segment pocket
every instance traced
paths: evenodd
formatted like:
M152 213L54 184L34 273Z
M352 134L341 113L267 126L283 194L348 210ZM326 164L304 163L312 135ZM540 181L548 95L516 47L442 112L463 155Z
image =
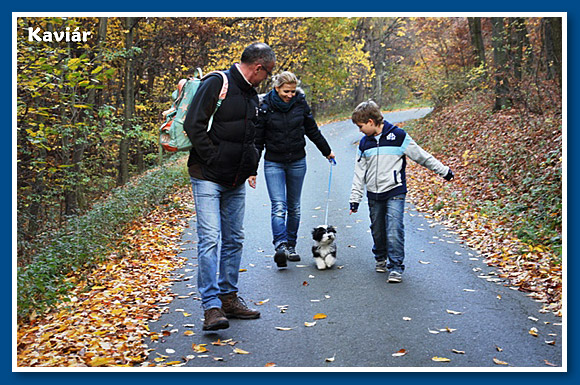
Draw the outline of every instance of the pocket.
M222 157L223 147L223 142L219 142L218 146L214 146L215 148L215 152L208 162L207 163L208 166L212 166L214 167L218 165L219 164Z

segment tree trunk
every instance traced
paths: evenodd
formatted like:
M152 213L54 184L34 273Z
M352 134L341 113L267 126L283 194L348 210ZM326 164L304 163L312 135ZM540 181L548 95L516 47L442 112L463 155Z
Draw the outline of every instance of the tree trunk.
M474 55L476 59L475 67L479 67L481 66L485 67L486 63L484 46L481 29L481 18L477 17L468 17L468 22L470 33L472 46Z
M507 75L508 58L505 41L504 18L491 18L492 28L492 44L494 52L494 59L495 101L494 110L499 110L511 107L511 103L510 92Z
M96 68L102 60L103 54L102 50L103 44L106 39L108 21L108 17L100 17L99 22L98 33L96 45L97 46L96 53L96 57L94 65ZM102 93L102 91L95 88L89 89L88 103L95 111L97 103L101 104L99 99L102 99L99 97Z
M133 122L135 102L134 97L134 77L135 65L132 51L134 34L134 28L138 22L137 18L128 17L124 19L125 35L125 49L127 53L127 58L125 64L124 95L124 113L123 134L124 136L121 140L119 147L119 165L117 183L120 187L128 182L129 140L127 134L131 131Z
M557 78L561 85L562 67L562 19L551 17L549 18L543 18L542 22L544 34L544 48L547 71L547 78L552 79Z
M510 24L511 50L512 52L511 56L513 72L516 79L521 80L523 73L523 64L528 63L526 73L529 69L531 51L531 46L528 37L528 32L524 18L512 18Z

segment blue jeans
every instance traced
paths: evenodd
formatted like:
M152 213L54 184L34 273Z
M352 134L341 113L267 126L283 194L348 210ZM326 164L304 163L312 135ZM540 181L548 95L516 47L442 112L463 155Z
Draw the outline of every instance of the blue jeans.
M233 189L208 181L194 178L190 178L191 180L197 218L198 248L198 289L202 299L202 308L206 310L222 306L217 294L226 294L238 291L237 285L244 238L243 222L245 207L245 184ZM218 259L218 247L221 240L221 245ZM219 279L217 275L219 270Z
M300 219L300 205L301 193L307 167L305 157L297 161L288 163L282 163L267 161L264 162L264 171L269 195L271 202L271 224L273 236L273 243L276 248L284 242L294 246L296 243Z
M404 245L405 241L404 224L404 214L405 194L401 194L393 197L387 200L376 200L368 199L371 223L371 231L374 243L373 249L373 253L377 261L387 261L387 269L402 273L404 270Z

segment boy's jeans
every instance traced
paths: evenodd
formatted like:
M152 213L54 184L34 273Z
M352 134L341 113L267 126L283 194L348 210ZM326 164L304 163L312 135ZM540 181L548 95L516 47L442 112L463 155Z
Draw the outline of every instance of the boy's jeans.
M204 310L221 307L221 303L217 294L226 294L238 291L237 285L244 238L243 223L245 204L245 185L230 189L209 181L194 178L190 178L196 208L198 241L198 289L202 299L202 306ZM221 239L221 248L218 262L218 245ZM218 270L219 263L219 280L216 275Z
M377 261L386 260L388 269L392 271L396 271L400 273L404 272L404 214L405 194L401 194L393 197L387 200L376 200L368 199L371 223L371 230L374 243L373 252Z
M273 243L276 248L283 242L287 242L291 245L295 245L296 243L300 219L300 205L301 193L307 167L305 157L297 161L288 163L283 163L273 162L265 160L264 165L264 172L271 203L271 224L273 236Z

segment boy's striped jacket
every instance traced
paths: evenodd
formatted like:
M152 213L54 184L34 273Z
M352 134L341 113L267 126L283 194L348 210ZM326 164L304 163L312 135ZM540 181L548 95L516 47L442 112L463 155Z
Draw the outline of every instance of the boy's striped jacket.
M383 132L377 136L364 136L359 143L356 160L350 198L351 209L356 210L363 196L365 185L367 192L367 198L375 200L386 200L394 196L407 192L405 168L406 164L406 156L421 165L435 172L444 178L450 169L423 149L402 129L384 120Z

